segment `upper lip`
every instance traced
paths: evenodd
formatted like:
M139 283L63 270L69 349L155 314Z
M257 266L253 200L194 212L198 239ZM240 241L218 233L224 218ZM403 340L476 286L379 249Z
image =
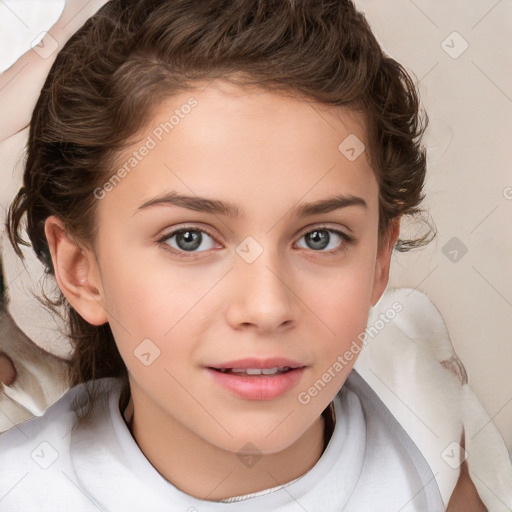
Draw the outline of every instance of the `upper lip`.
M305 365L299 362L287 358L279 357L260 358L252 357L220 363L209 366L210 368L219 369L271 369L277 367L288 367L293 369L296 368L304 367Z

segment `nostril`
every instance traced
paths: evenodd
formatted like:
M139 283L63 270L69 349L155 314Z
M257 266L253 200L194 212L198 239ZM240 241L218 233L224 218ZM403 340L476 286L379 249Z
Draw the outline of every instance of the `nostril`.
M11 386L16 380L17 372L15 367L10 357L4 352L0 352L0 382L7 386Z

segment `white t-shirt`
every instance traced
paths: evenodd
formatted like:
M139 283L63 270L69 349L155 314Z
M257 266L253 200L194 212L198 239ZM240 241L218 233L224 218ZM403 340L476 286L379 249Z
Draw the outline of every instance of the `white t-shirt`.
M95 383L102 391L89 422L76 426L76 416L71 407L71 401L77 397L82 400L86 398L84 385L74 386L42 415L20 424L0 436L0 511L5 512L49 511L54 512L110 511L193 512L305 512L346 512L399 511L443 512L444 507L434 475L417 447L373 391L354 369L334 400L336 422L334 431L324 452L313 468L297 479L278 487L234 499L230 502L201 500L182 492L161 476L141 452L125 423L119 409L121 381L113 378L100 379Z

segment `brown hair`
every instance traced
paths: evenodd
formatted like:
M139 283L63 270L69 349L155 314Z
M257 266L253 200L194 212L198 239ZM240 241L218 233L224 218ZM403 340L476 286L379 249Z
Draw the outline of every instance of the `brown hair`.
M111 0L73 35L58 55L45 82L31 119L23 185L8 211L8 230L10 239L21 258L20 244L30 245L21 238L21 219L26 214L26 227L33 249L51 275L53 270L44 229L45 220L51 215L59 217L76 240L92 243L96 231L94 190L112 173L116 156L149 121L152 110L161 100L217 78L242 86L252 86L276 93L289 94L332 107L346 107L364 114L368 132L367 154L374 170L380 189L379 240L385 235L392 220L398 216L419 214L426 169L426 156L420 140L427 123L427 114L421 115L417 90L411 78L402 66L382 51L362 13L348 0ZM107 376L126 376L126 369L119 354L109 325L95 326L88 324L61 295L75 352L70 364L70 385ZM396 249L403 251L426 244L433 238L432 227L427 235L411 240L398 240Z

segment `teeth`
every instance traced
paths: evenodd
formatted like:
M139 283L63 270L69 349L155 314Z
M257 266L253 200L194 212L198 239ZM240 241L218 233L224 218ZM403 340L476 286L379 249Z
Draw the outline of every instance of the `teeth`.
M266 369L251 368L243 369L239 368L227 369L219 369L223 373L246 374L247 375L275 375L279 373L283 373L291 369L286 366L284 367L277 367Z
M253 369L249 368L245 370L245 373L249 375L261 375L263 370L259 369Z

